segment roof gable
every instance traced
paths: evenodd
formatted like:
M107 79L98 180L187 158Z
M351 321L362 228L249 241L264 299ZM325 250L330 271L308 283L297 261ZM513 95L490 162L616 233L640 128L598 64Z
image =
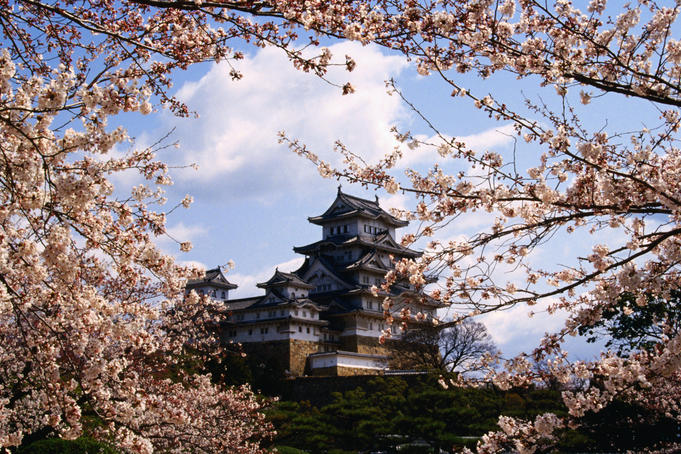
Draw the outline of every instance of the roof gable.
M287 286L308 289L312 288L313 286L301 279L298 275L291 273L287 273L279 271L277 267L274 274L268 281L257 284L257 287L261 288L278 287Z
M217 267L206 271L204 277L199 279L189 279L186 286L189 289L204 286L211 286L226 289L236 289L238 286L229 282L224 275L219 267Z
M313 258L304 271L303 278L310 283L314 283L326 278L330 279L335 284L341 289L349 289L354 287L354 286L346 282L336 274L331 267L326 265L320 258Z
M378 270L385 272L390 270L390 262L388 258L382 259L379 254L376 250L372 250L361 257L358 260L347 266L348 270L359 268L366 268Z
M406 249L402 245L396 242L388 232L384 232L384 233L378 236L375 241L378 245L385 246L392 248L399 249Z

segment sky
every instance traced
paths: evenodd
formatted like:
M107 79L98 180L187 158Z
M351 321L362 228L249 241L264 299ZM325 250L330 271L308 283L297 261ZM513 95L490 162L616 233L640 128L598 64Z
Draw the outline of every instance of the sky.
M129 119L127 126L138 147L151 144L167 134L180 146L163 151L159 157L177 167L171 173L175 183L167 189L171 206L189 193L195 201L189 210L176 210L168 217L169 236L179 241L192 241L193 250L182 254L176 241L160 236L157 244L183 262L194 262L210 268L232 261L237 265L227 278L239 286L232 297L245 297L262 293L254 284L267 280L276 267L288 272L296 269L304 260L291 249L321 239L321 227L309 223L306 218L323 213L333 200L340 182L344 192L371 199L378 195L383 208L408 208L416 203L405 194L391 194L320 177L314 165L290 151L277 140L279 130L304 142L312 151L331 163L340 164L339 156L332 151L337 139L368 161L375 161L397 144L390 129L393 125L428 138L434 133L396 96L386 94L385 81L393 77L411 100L449 136L454 136L479 150L492 150L507 155L514 150L511 125L494 121L464 101L449 97L450 90L436 78L419 76L411 63L396 55L388 55L377 47L345 42L331 45L329 50L342 61L347 53L358 63L352 74L337 68L327 78L342 85L349 80L357 92L342 97L340 89L312 75L295 70L282 53L272 48L249 50L238 68L245 78L232 82L225 65L205 64L176 78L175 94L198 114L198 118L180 119L162 111L143 120ZM526 307L517 307L487 316L484 321L497 345L508 355L532 348L544 332L561 328L563 318L539 313L530 318ZM488 92L501 93L508 102L521 106L523 95L544 96L554 88L541 88L533 81L521 83L503 75L487 81L465 76L461 82L483 96ZM449 239L476 232L488 224L493 215L475 213L451 225L439 235ZM406 157L397 170L398 176L407 166L423 170L439 159L435 153L405 150ZM551 263L575 256L574 243L549 252L537 250L533 261ZM585 119L605 126L630 121L623 109L608 109L608 123L594 111L584 110ZM596 350L580 341L571 341L573 357L587 359ZM136 176L124 175L113 180L119 190L136 183ZM520 149L520 162L530 162L538 151L528 147ZM441 163L449 171L457 170L458 163ZM404 234L416 226L402 228Z

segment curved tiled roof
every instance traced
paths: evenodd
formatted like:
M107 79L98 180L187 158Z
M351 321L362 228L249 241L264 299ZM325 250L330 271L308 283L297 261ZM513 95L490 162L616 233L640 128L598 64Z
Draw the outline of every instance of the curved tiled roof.
M308 254L323 248L330 247L338 248L352 245L365 246L383 250L387 252L402 256L415 257L422 255L422 253L402 246L393 239L387 231L377 235L372 235L368 237L366 235L344 236L342 235L330 237L304 246L294 247L294 252L302 254Z
M266 288L280 286L291 286L301 288L311 289L315 287L299 278L296 274L282 272L276 269L274 274L268 281L256 284L258 288Z
M330 207L321 215L307 218L312 223L321 224L348 217L359 216L374 219L380 219L389 225L400 227L408 225L408 221L400 220L381 208L378 201L378 197L373 201L342 193L340 186L336 198Z
M219 267L217 267L206 271L204 277L199 279L192 279L188 280L186 287L188 290L204 286L210 286L229 290L238 288L238 286L229 282L224 275Z

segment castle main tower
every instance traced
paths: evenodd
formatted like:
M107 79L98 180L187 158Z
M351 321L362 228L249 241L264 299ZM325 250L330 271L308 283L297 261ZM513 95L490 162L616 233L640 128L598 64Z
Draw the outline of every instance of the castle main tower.
M343 193L339 187L336 198L328 209L321 215L308 218L309 222L322 227L322 240L293 249L306 257L305 263L294 273L313 286L308 296L323 308L322 316L330 322L328 330L340 339L339 350L367 354L387 354L386 348L380 345L378 340L386 326L382 303L385 296L391 296L397 304L394 310L407 303L414 314L418 311L431 316L437 307L424 298L407 282L400 282L392 287L389 295L381 292L375 297L370 290L373 285L379 287L388 271L393 270L393 261L403 258L417 258L421 253L400 245L395 239L397 229L406 226L408 222L396 218L381 208L377 197L375 201L363 199Z

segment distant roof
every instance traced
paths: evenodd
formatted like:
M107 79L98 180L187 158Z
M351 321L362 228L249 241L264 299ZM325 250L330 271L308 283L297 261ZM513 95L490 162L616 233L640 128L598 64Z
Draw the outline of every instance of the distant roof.
M331 206L321 215L307 218L310 222L321 225L337 219L355 216L360 216L372 219L380 219L387 224L399 227L408 225L408 221L401 220L393 216L379 206L378 197L373 201L346 194L341 191L341 187L339 185L337 196Z
M257 284L257 287L262 288L274 287L279 286L292 286L300 288L312 289L314 286L304 281L298 276L295 274L282 272L276 269L274 274L268 281Z
M225 289L236 289L238 286L229 282L224 275L219 267L205 271L204 277L199 279L189 279L185 288L190 289L205 286L210 286Z
M247 308L257 303L263 296L258 296L256 297L243 298L232 300L228 300L224 302L225 306L228 311L239 310Z

